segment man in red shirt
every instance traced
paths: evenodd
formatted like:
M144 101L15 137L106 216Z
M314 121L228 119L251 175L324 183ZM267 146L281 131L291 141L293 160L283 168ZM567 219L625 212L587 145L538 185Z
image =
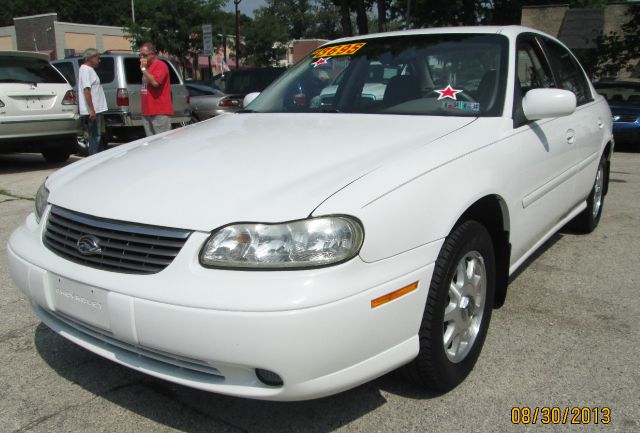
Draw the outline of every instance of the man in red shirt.
M171 130L170 118L174 113L171 97L170 79L168 67L162 60L157 59L157 52L155 47L152 43L148 42L142 45L140 49L140 66L142 73L141 103L143 124L146 135L149 136Z

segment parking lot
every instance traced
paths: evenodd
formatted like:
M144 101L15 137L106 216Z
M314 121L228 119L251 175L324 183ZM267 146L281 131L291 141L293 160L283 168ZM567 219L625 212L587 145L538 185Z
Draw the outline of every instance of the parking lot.
M505 306L494 313L482 354L471 376L452 392L438 397L415 388L393 373L339 395L313 401L290 403L261 402L211 394L157 380L100 358L48 330L34 317L24 295L15 287L8 274L5 245L12 230L33 210L35 192L46 176L62 166L45 163L40 155L0 155L0 400L0 430L8 432L89 432L98 431L151 432L178 431L201 432L445 432L575 431L640 432L640 370L637 363L640 356L640 294L640 153L626 150L614 154L609 191L601 224L593 234L584 236L563 231L551 238L513 279ZM610 425L543 426L511 425L511 408L516 407L611 407Z

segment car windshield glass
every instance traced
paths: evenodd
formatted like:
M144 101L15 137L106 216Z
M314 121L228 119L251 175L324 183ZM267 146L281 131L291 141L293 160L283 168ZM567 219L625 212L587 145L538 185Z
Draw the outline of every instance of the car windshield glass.
M636 86L630 85L600 85L596 84L596 91L606 98L610 105L615 106L631 106L640 108L640 85Z
M30 57L14 56L2 56L0 59L0 83L31 83L35 84L46 83L67 83L64 77L45 60Z
M384 37L330 45L314 51L290 70L250 104L247 112L322 112L400 114L451 116L501 116L506 82L508 40L505 36L492 34L431 34Z

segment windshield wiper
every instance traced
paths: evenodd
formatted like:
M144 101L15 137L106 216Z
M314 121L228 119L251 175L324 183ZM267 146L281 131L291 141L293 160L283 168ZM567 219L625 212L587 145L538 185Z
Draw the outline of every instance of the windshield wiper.
M242 109L244 110L240 110L236 113L253 113L256 111L249 109Z
M325 113L341 113L341 111L337 109L321 109L320 112Z

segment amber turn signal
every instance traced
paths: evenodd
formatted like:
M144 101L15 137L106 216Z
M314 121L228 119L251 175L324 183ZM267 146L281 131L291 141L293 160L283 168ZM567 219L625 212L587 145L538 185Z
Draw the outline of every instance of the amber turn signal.
M418 285L418 280L416 282L384 295L380 297L376 298L371 301L371 308L373 309L398 298L407 294L417 289Z

